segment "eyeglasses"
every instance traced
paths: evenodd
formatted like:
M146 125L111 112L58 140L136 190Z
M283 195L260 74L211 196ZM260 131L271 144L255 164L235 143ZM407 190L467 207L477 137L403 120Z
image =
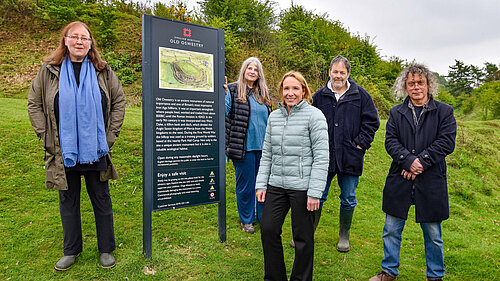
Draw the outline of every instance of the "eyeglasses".
M68 35L64 36L64 37L68 38L73 41L76 41L81 40L83 42L91 42L92 40L93 39L84 36L80 37L75 35Z
M426 83L424 81L420 81L416 82L410 81L412 82L407 82L406 84L408 88L415 88L417 85L422 88L422 87L426 86Z

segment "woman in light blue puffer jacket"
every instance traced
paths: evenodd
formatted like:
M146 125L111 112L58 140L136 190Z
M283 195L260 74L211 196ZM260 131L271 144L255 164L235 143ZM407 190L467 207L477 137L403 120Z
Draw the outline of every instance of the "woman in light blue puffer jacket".
M314 247L314 231L313 227L314 211L318 210L320 201L326 182L329 159L329 152L328 133L326 120L322 112L309 104L311 95L307 83L302 75L298 72L287 72L281 81L280 90L282 101L279 105L279 109L272 112L268 120L261 161L256 184L258 202L264 202L261 224L261 235L265 264L265 280L287 280L286 268L284 262L281 238L282 226L286 215L291 207L291 213L293 236L295 243L295 260L290 280L312 280Z

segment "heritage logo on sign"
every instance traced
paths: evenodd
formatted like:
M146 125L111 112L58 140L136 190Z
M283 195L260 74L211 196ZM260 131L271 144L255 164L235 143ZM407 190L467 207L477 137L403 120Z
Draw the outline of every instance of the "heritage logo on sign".
M191 29L185 28L183 29L184 35L183 33L184 37L191 37Z

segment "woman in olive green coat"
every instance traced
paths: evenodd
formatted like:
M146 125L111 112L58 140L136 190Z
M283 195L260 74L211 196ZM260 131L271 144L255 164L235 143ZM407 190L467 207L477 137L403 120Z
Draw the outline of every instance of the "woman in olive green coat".
M85 177L87 191L94 207L101 267L107 268L115 266L115 260L111 253L115 248L112 207L109 189L108 180L118 178L111 161L111 148L120 131L124 116L125 103L123 90L119 80L108 64L100 58L88 26L81 22L73 22L63 28L58 48L46 60L33 82L28 97L28 110L31 123L38 137L43 140L45 155L46 180L45 184L46 188L59 190L59 201L64 240L64 255L55 266L55 270L68 270L82 251L82 240L80 208L81 175Z

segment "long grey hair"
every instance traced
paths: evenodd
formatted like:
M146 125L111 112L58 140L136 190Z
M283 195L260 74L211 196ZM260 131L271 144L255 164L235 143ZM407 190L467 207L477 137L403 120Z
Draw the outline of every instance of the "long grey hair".
M394 97L398 100L404 99L408 94L406 90L406 83L408 74L417 74L426 76L428 87L428 92L429 98L433 97L437 97L439 88L439 84L437 78L434 73L429 70L424 64L415 63L411 63L408 67L401 71L394 84L392 88L393 90L392 92Z
M241 67L238 79L238 102L247 102L247 97L246 88L247 82L244 75L246 70L250 63L252 63L257 67L258 73L258 78L255 82L253 86L254 90L254 96L259 103L262 104L264 103L270 106L271 104L269 92L262 65L259 59L255 57L250 57L244 61Z

